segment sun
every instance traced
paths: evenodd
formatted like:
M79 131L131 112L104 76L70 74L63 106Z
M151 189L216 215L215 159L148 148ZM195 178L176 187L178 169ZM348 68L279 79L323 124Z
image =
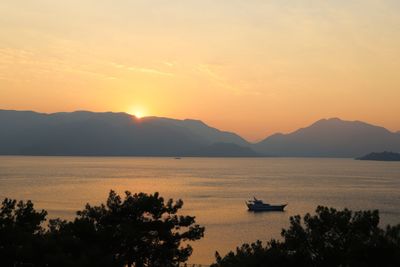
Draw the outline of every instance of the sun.
M139 119L145 117L143 116L147 116L146 115L144 111L144 109L135 107L128 111L128 113L134 116Z
M144 115L142 111L136 111L133 115L138 118L142 118Z

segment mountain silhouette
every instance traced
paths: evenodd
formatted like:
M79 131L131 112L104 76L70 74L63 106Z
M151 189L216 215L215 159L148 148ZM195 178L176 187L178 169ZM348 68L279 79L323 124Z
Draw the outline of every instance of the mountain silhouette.
M181 156L195 154L206 156L220 153L212 151L213 144L224 143L233 145L224 147L224 156L228 156L233 153L235 157L240 151L245 154L250 153L251 149L241 147L250 145L244 139L233 133L220 131L207 125L200 121L192 120L179 120L155 117L147 117L139 119L126 113L99 113L84 111L79 111L68 113L64 112L49 114L45 114L28 111L18 111L0 110L0 154L7 155L93 155L116 156ZM220 145L214 148L219 149ZM232 149L231 154L228 148Z
M360 160L365 160L384 161L400 161L400 153L397 153L386 151L382 152L374 152L364 156L355 159Z
M207 125L201 121L188 119L181 120L158 117L145 117L139 119L129 114L108 112L100 113L86 111L64 112L46 114L29 111L0 110L0 155L65 155L98 156L198 156L231 157L277 156L284 157L357 157L376 151L389 151L400 152L400 134L391 132L384 128L358 121L346 121L336 118L320 120L309 126L288 134L273 134L257 144L252 144L234 133L222 131Z
M400 135L389 131L385 128L358 121L346 121L336 118L322 119L307 127L288 134L275 134L252 146L255 151L264 154L273 156L298 157L358 157L374 151L400 151Z

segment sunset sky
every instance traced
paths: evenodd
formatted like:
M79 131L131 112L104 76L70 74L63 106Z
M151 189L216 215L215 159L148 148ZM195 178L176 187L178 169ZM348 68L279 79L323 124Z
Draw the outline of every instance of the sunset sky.
M275 132L289 132L324 117L338 117L350 120L361 120L386 127L394 132L400 129L400 0L325 1L265 0L140 0L0 0L0 109L34 110L40 112L49 112L81 110L126 112L183 119L188 118L199 119L219 129L233 131L252 141L259 140Z

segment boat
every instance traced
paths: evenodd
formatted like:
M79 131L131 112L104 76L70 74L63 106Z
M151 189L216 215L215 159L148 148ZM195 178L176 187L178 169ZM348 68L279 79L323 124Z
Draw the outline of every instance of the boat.
M287 205L288 204L277 205L273 205L266 203L265 203L261 200L258 199L254 197L253 196L254 200L245 201L249 211L255 211L253 212L262 211L284 211L284 209Z

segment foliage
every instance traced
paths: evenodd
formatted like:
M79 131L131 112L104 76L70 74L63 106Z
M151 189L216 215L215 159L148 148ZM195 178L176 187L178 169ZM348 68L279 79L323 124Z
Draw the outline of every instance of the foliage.
M204 228L195 223L195 217L178 215L178 211L182 208L183 202L179 200L175 202L171 199L166 202L158 193L151 195L142 193L134 194L126 191L124 200L112 190L106 203L99 206L86 205L85 209L77 212L77 216L74 221L50 220L47 228L41 227L47 215L45 211L37 212L33 209L33 205L29 200L26 204L20 201L16 206L16 201L6 199L1 209L0 226L0 255L4 266L50 266L64 267L73 266L177 266L188 259L192 252L192 247L186 243L203 238ZM186 245L182 246L183 241Z
M28 262L32 262L36 260L35 248L38 243L40 243L44 230L41 225L45 220L47 212L43 210L39 212L35 211L33 204L30 200L26 202L13 200L6 198L2 203L0 210L0 255L1 265L8 266L18 265L19 263Z
M187 242L203 238L204 228L196 224L194 217L178 215L183 204L181 200L174 202L170 200L166 201L156 193L152 195L142 193L136 194L126 192L123 199L112 190L106 203L98 206L87 205L83 210L77 212L77 216L73 221L51 220L45 225L47 211L35 211L32 201L26 202L6 199L2 202L0 210L0 252L1 266L67 267L72 266L120 267L125 266L176 266L186 261L193 251ZM388 226L384 229L379 227L379 211L363 211L353 212L347 209L339 210L319 206L314 215L306 214L303 219L299 215L291 217L289 229L282 229L282 240L271 240L264 246L260 241L250 244L244 244L234 252L229 253L223 257L216 253L216 262L212 267L250 266L350 266L400 266L400 225Z
M335 209L319 206L315 215L305 214L303 224L299 215L290 218L290 228L282 230L282 241L272 240L264 247L260 241L250 244L244 244L234 252L227 253L223 258L216 252L216 263L212 266L217 267L244 266L368 266L400 266L400 224L396 226L388 226L384 229L379 228L379 211L363 211L353 212L347 209L339 211Z

